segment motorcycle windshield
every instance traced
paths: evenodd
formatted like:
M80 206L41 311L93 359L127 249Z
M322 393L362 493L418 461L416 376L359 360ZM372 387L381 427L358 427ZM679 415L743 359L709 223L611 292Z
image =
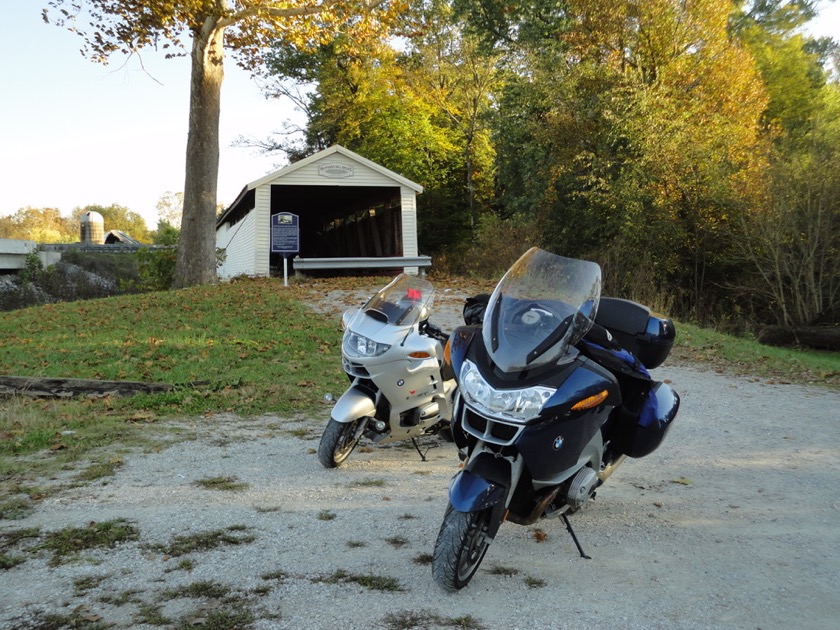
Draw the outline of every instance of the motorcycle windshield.
M429 317L432 305L434 293L433 285L425 279L403 273L369 299L359 312L358 317L369 316L381 322L397 326L410 326Z
M486 350L494 363L502 372L516 372L534 368L561 360L591 327L595 317L600 297L601 273L599 265L592 262L561 257L533 247L521 257L507 272L493 291L485 315L482 333Z

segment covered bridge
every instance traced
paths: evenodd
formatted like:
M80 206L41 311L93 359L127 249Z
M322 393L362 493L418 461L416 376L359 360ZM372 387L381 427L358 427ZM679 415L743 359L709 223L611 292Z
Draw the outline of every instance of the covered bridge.
M384 269L401 268L411 271L430 265L430 257L418 256L416 196L424 190L421 186L339 145L333 146L248 184L233 203L219 216L216 226L216 246L226 250L225 260L219 271L220 278L239 275L270 276L273 269L282 269L284 255L276 250L288 250L288 244L279 247L271 228L283 214L285 222L295 220L298 234L298 254L288 254L291 268L297 271L376 268Z

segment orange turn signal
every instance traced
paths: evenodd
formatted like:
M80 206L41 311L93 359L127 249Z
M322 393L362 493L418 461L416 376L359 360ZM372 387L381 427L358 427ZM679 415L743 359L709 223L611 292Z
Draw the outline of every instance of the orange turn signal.
M578 411L590 409L595 407L602 403L608 396L608 390L602 390L601 392L583 399L574 404L571 409L574 411Z
M419 359L423 359L430 358L431 354L427 352L422 351L419 351L415 352L411 352L408 356L412 358Z

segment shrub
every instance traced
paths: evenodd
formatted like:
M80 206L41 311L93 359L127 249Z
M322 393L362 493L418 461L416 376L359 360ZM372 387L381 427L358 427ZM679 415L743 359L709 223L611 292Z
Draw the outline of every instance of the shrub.
M176 261L176 249L156 250L150 250L142 247L137 254L139 281L137 287L139 291L157 291L168 290L172 284Z
M493 215L485 215L479 221L474 243L465 249L462 255L456 255L441 261L446 272L458 275L469 275L484 278L497 278L503 273L526 251L531 247L541 245L541 236L534 222L519 221L514 218L505 220Z

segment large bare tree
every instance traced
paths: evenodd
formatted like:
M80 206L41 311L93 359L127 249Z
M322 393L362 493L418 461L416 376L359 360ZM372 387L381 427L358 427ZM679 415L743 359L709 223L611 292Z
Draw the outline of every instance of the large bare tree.
M180 242L173 286L177 288L216 282L215 219L218 175L220 101L225 49L231 50L238 65L257 74L262 66L262 53L271 42L279 39L303 48L319 45L340 33L354 39L382 35L392 17L405 6L398 0L183 0L51 0L43 13L44 20L77 32L85 40L82 52L88 59L105 64L114 54L133 55L148 47L163 48L169 58L190 53L192 62L183 210Z

